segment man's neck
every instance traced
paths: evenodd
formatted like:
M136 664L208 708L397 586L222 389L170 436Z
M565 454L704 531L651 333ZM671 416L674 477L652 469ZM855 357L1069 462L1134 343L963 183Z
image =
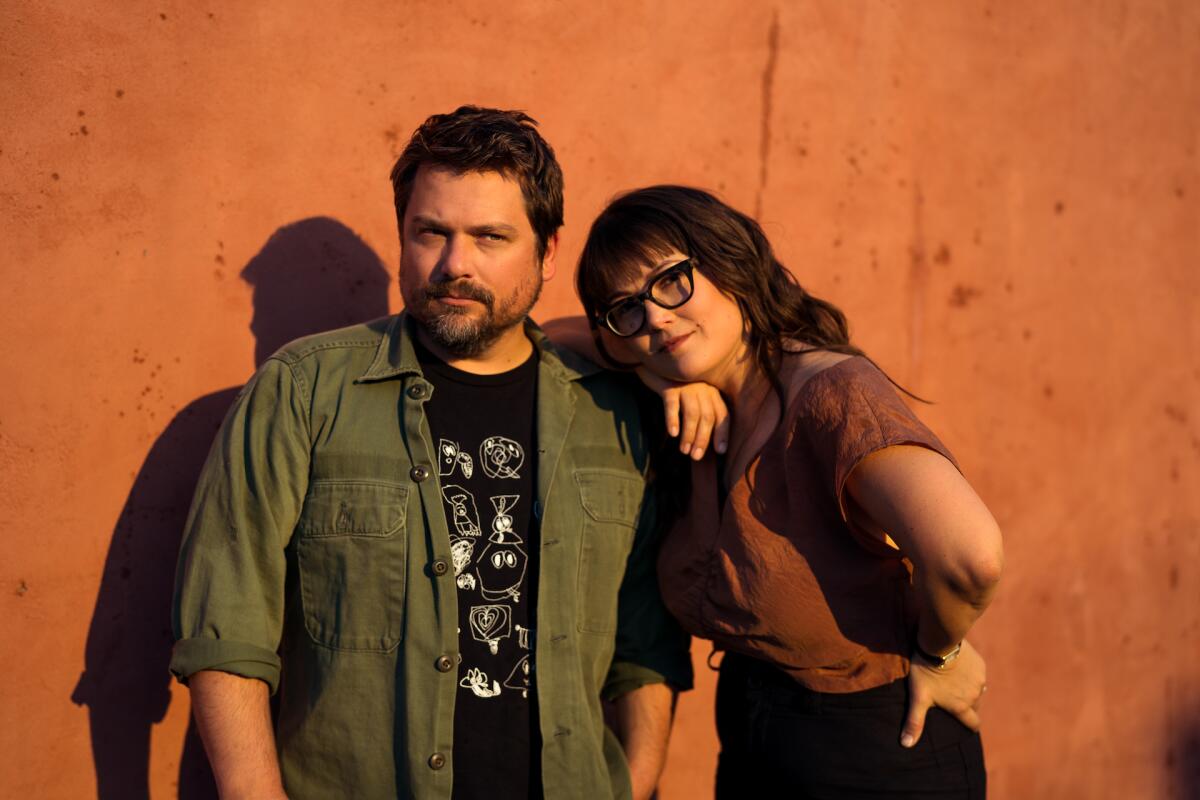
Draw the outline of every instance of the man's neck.
M430 337L424 327L419 324L416 327L417 336L422 346L439 359L456 369L475 374L499 374L516 368L528 359L534 346L525 333L523 324L515 325L500 336L480 354L470 357L457 356L441 346Z

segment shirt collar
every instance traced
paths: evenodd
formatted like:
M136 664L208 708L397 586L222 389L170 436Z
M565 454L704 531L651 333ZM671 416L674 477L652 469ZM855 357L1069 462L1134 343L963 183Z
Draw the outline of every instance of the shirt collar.
M410 374L422 374L413 344L416 321L404 311L391 319L384 333L371 364L356 382L370 382ZM602 367L568 349L556 346L532 320L525 318L525 331L538 352L542 367L555 377L568 382L591 376L603 371Z

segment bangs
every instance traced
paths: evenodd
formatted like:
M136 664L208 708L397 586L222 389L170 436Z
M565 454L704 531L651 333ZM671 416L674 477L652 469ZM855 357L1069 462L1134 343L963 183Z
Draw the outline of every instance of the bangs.
M678 230L667 220L647 220L642 215L611 213L617 209L611 207L594 222L580 259L577 281L577 288L584 307L590 316L605 308L614 297L628 291L629 286L638 282L644 270L652 266L674 251L688 256L688 248L683 232Z

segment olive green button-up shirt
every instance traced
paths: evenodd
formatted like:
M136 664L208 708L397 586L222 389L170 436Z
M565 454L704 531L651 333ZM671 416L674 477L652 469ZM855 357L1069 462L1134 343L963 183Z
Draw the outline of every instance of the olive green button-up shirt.
M263 680L278 694L277 743L285 786L291 798L450 798L454 765L453 722L458 680L457 594L434 449L423 408L432 393L412 350L413 321L402 315L298 340L271 357L249 382L223 424L202 474L180 552L173 612L176 641L170 669L183 680L199 670L218 670ZM692 683L686 638L661 604L655 574L654 501L646 490L647 448L629 380L554 348L531 323L526 329L539 352L537 502L540 543L535 659L545 796L551 798L627 797L629 776L618 742L603 724L600 700L662 679L681 689Z

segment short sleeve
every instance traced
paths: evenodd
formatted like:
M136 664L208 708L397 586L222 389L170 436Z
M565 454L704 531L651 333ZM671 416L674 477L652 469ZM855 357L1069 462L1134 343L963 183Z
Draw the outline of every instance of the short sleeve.
M170 670L182 681L197 671L211 669L264 680L274 691L278 684L280 661L276 653L282 634L286 565L285 550L299 515L307 483L310 452L305 401L288 364L270 358L248 384L225 419L202 472L183 537L177 568L172 612L175 641Z
M915 415L901 399L896 389L883 373L865 358L856 357L844 360L812 377L802 389L796 404L795 433L804 443L817 479L829 492L845 515L842 499L846 480L855 467L870 454L890 446L911 445L925 447L942 455L958 468L958 464L945 446Z

